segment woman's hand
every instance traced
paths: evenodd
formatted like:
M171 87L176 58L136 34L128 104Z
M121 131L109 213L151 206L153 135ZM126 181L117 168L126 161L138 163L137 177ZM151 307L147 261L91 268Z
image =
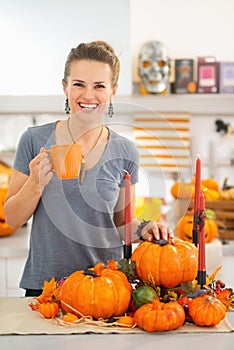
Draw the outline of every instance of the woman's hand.
M165 240L172 242L174 241L174 235L172 230L168 227L160 223L161 222L150 221L144 226L141 233L141 237L145 240L149 241L160 240L160 239Z
M50 158L48 153L47 153L43 147L42 147L39 154L29 163L30 173L30 180L39 188L42 193L44 188L44 187L49 183L52 178L54 174L53 166Z

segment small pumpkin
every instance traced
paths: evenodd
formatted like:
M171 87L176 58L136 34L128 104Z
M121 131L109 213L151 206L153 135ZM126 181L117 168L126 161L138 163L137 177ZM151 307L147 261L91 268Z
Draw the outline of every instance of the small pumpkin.
M197 276L198 260L198 251L194 244L178 239L177 238L173 244L169 242L162 246L160 244L156 244L152 242L145 241L139 244L133 252L131 260L136 262L136 273L139 279L154 286L162 286L168 288L174 288L182 282L186 282L194 280Z
M185 321L185 313L183 307L177 302L162 303L158 299L154 299L152 303L143 305L138 309L136 311L134 315L134 320L139 327L148 332L157 332L168 331L176 329L183 325Z
M176 231L177 236L181 239L187 241L192 242L193 230L193 225L194 217L192 213L188 213L182 217L177 226ZM205 242L208 243L212 241L217 235L218 231L218 227L216 221L212 219L208 219L206 216L205 221Z
M80 270L73 273L66 279L61 288L59 296L62 308L67 312L73 312L78 311L78 315L91 316L95 318L107 318L121 316L127 311L131 299L132 287L125 274L118 270L114 269L114 270L109 267L104 267L104 264L98 262L94 267L84 271Z
M188 306L189 314L191 317L194 323L199 326L214 326L220 323L221 320L225 318L226 314L226 306L218 299L210 295L205 294L205 295L195 298L190 302Z
M45 318L52 318L56 317L59 311L59 307L57 303L55 302L46 302L48 303L43 303L39 304L38 308L41 315Z
M128 315L123 315L125 316L120 317L117 322L119 326L126 328L130 328L133 327L134 323L134 321L133 317Z
M5 188L0 188L0 237L3 236L7 236L12 234L17 230L10 226L5 222L4 207L4 203L5 199L8 189L4 187Z

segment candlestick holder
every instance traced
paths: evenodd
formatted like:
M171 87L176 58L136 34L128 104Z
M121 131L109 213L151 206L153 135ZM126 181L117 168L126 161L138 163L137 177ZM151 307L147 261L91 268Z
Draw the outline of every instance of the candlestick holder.
M200 214L198 209L197 211L194 215L194 222L193 226L192 235L193 242L197 248L198 243L198 239L200 228Z
M202 290L203 288L203 287L206 283L206 271L204 271L198 270L198 275L197 277L198 283L200 286Z
M198 250L199 248L198 255L198 275L197 277L198 283L201 287L201 289L204 287L202 286L206 284L206 272L205 253L205 219L204 200L204 196L202 193L200 197L201 201L201 209L199 212L199 231Z
M132 247L131 243L130 245L126 245L126 243L123 247L124 251L124 258L129 259L131 258L132 254Z

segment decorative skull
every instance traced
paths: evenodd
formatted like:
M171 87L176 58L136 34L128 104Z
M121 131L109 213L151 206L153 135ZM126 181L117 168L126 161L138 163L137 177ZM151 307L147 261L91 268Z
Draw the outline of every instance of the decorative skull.
M170 67L170 61L167 49L164 44L158 41L148 41L142 45L139 55L139 74L143 83L145 89L147 93L158 94L166 92L168 88Z

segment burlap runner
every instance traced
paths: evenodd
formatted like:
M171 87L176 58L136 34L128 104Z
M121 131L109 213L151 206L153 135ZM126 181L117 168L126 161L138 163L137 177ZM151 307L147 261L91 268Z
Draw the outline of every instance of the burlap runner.
M127 334L134 333L146 333L137 327L129 329L114 326L110 327L102 327L94 325L83 324L66 327L60 325L54 320L47 320L41 317L38 311L32 311L29 305L32 299L30 298L1 298L0 299L0 335L19 334L19 335L40 334L71 334L98 333L102 334L115 333ZM175 333L199 333L207 332L209 333L230 332L234 331L228 320L224 319L218 326L212 327L198 327L189 323L172 332Z

